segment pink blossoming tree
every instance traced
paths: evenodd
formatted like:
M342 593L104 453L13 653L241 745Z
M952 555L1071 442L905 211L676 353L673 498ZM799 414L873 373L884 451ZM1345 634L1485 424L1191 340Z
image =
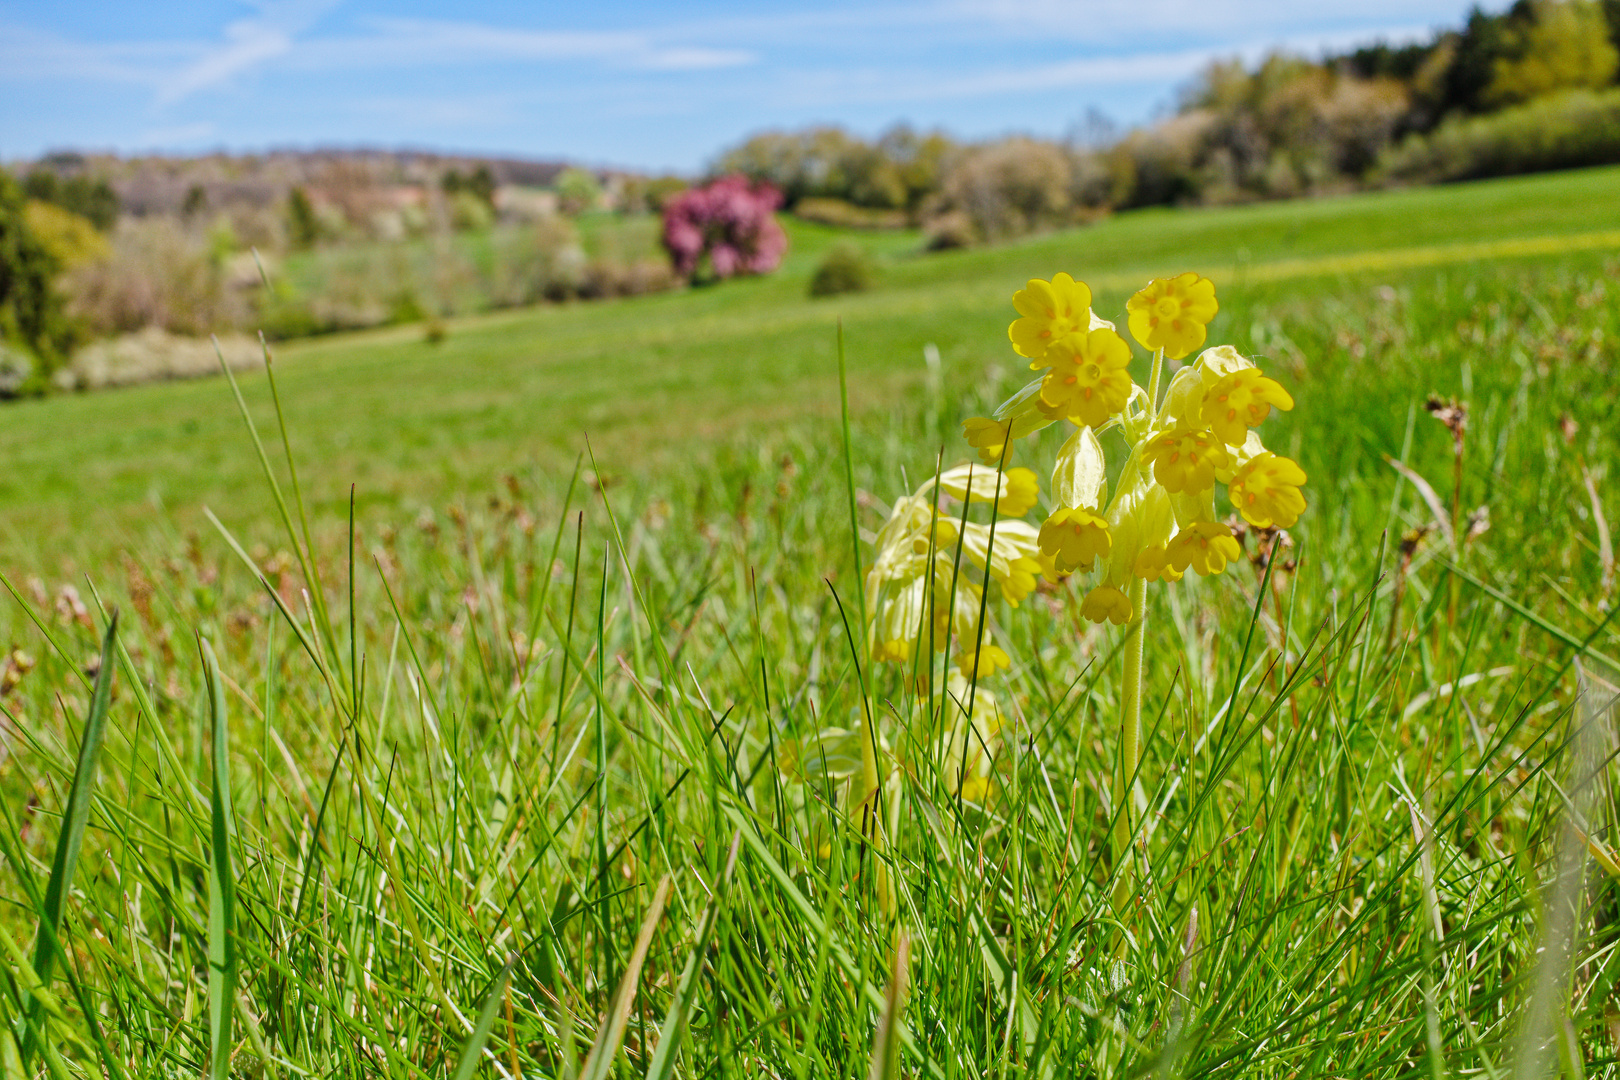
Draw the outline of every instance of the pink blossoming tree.
M739 274L757 274L772 271L780 264L787 247L787 237L773 215L782 202L781 192L767 183L752 184L742 175L728 175L703 186L687 190L671 200L664 210L663 243L670 253L676 273L698 280L722 279Z

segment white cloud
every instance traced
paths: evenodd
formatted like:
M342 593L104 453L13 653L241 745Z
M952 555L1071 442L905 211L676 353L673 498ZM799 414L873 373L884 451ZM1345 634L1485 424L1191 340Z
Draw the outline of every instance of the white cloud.
M1356 33L1356 41L1365 41L1377 34L1364 28L1395 24L1408 25L1428 19L1432 25L1458 22L1461 8L1449 0L1315 0L1309 5L1287 7L1255 0L1090 0L1084 4L1061 0L943 0L941 12L956 20L997 26L1011 35L1033 33L1076 42L1122 44L1133 42L1148 50L1165 41L1246 40L1271 34L1290 38L1309 33Z
M754 14L693 17L667 4L667 20L615 25L583 11L553 15L553 5L531 5L525 18L551 25L498 25L475 0L457 7L460 18L366 17L321 22L336 0L249 0L215 31L181 39L76 40L24 26L0 25L0 87L11 100L60 102L47 116L6 110L0 138L44 147L114 127L133 145L217 138L181 120L207 119L236 140L350 138L410 141L457 128L483 132L490 145L524 146L569 131L600 142L634 128L636 139L707 142L724 126L743 128L812 118L859 124L906 116L981 131L1065 118L1092 103L1111 102L1126 123L1140 120L1213 59L1237 55L1251 62L1277 46L1313 55L1374 40L1427 38L1433 26L1460 23L1467 0L1320 0L1288 7L1248 0L867 0L789 0L795 6L758 5ZM275 83L228 96L216 93L268 72ZM91 97L106 104L99 116L76 114ZM536 145L536 152L568 151L569 145Z
M156 101L159 106L173 104L198 91L219 85L240 74L288 52L294 46L291 36L283 30L257 22L244 21L232 24L226 28L226 41L171 77L163 80L158 87Z
M707 70L745 66L757 63L759 58L755 53L743 50L688 47L676 47L652 50L636 62L635 66L652 70L681 71Z
M328 37L301 44L294 62L300 67L322 69L479 63L495 60L547 62L596 61L607 66L631 69L688 71L743 66L757 62L754 51L678 43L649 31L576 31L520 29L473 22L392 18L368 20L364 25L367 32L339 37Z
M877 105L889 102L939 102L1066 90L1159 86L1167 91L1195 76L1215 60L1237 56L1252 64L1277 48L1309 53L1341 48L1368 41L1370 34L1364 33L1241 41L1227 45L1130 54L1081 57L1041 64L1013 66L985 66L973 71L952 71L881 69L800 71L782 80L764 100L783 107ZM1424 28L1391 27L1372 35L1396 42L1426 37Z
M107 82L153 84L155 72L190 60L195 54L195 48L184 43L158 42L87 43L74 41L19 25L0 25L0 80L13 81L68 78Z

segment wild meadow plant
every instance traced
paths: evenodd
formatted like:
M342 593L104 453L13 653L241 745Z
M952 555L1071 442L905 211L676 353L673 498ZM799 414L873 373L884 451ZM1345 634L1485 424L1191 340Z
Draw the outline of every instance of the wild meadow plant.
M1090 288L1061 272L1051 280L1033 279L1012 298L1020 316L1007 330L1013 347L1039 374L990 416L968 418L962 432L983 463L955 465L896 502L875 539L876 557L865 579L868 657L901 666L927 702L926 717L950 717L934 753L954 793L966 800L985 797L1002 721L994 695L978 682L1010 666L1009 654L989 638L985 619L990 583L1014 609L1044 581L1055 588L1077 573L1101 577L1079 604L1084 619L1126 627L1119 736L1120 758L1113 788L1113 859L1129 860L1142 735L1141 706L1147 583L1177 581L1190 569L1211 577L1242 557L1234 525L1260 530L1267 547L1303 513L1305 474L1296 462L1267 450L1256 430L1273 409L1293 409L1287 390L1230 346L1211 347L1165 379L1165 362L1177 363L1202 346L1218 309L1213 282L1192 273L1152 281L1127 302L1129 330L1152 357L1148 387L1136 386L1128 372L1131 349L1113 324L1092 311ZM875 729L869 708L859 734L836 730L820 733L820 753L852 736L860 739L861 781L851 802L861 808L862 830L882 845L884 826L878 798L888 743ZM1039 500L1038 482L1031 468L1007 468L1015 441L1061 421L1075 429L1057 452L1051 479L1051 511L1038 528L1021 519ZM919 674L918 658L954 650L957 671L949 673L936 713L931 660ZM1119 433L1127 452L1111 486L1102 436ZM1216 482L1224 483L1235 514L1226 522L1217 518ZM988 524L968 520L974 503L994 505ZM1123 908L1132 879L1121 873L1115 903Z
M1007 460L1014 440L1066 419L1076 429L1057 452L1052 474L1052 510L1038 532L1038 546L1047 578L1102 568L1101 582L1084 595L1080 612L1090 621L1126 627L1119 767L1116 776L1114 858L1125 860L1132 835L1129 793L1135 791L1142 735L1141 695L1147 583L1178 581L1190 568L1203 576L1217 575L1242 556L1232 523L1218 520L1215 484L1226 483L1231 504L1249 527L1273 531L1295 525L1306 504L1300 490L1307 478L1296 462L1267 451L1256 430L1274 408L1292 410L1294 402L1284 388L1229 345L1208 349L1163 382L1165 361L1181 361L1206 342L1207 326L1219 310L1213 283L1191 272L1151 282L1127 302L1129 332L1153 355L1148 387L1138 387L1126 372L1131 350L1114 325L1092 312L1090 288L1066 274L1031 281L1013 297L1020 316L1008 329L1013 348L1041 374L987 418L968 419L963 432L985 460ZM1108 466L1100 437L1117 429L1127 446L1109 499Z

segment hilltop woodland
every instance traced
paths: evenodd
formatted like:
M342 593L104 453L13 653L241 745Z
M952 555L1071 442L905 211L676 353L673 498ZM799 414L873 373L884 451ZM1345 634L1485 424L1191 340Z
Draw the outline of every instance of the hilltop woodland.
M688 245L737 227L719 218L694 228L659 221L667 208L688 219L695 204L725 217L720 195L675 200L688 181L540 162L401 153L325 151L185 158L48 155L0 181L0 397L202 373L218 364L203 336L216 332L233 367L257 362L252 330L280 339L394 323L422 322L429 338L443 337L447 317L541 302L630 295L723 277L716 265L760 273L775 262L748 258L694 256ZM757 134L715 158L707 178L747 177L753 195L733 197L841 229L917 229L919 251L976 245L1096 220L1116 210L1159 205L1230 204L1620 162L1620 0L1521 0L1501 15L1475 10L1463 26L1408 45L1375 44L1315 60L1277 52L1251 68L1236 60L1215 63L1182 91L1172 116L1124 133L1094 113L1057 141L1018 136L973 144L899 125L870 141L833 126ZM873 277L850 247L829 255L817 294L863 288Z

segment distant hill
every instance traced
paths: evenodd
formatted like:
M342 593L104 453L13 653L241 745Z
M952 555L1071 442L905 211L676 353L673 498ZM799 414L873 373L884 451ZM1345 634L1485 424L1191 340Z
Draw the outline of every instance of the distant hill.
M50 153L19 168L24 174L41 168L63 176L90 175L105 179L117 194L122 211L136 216L177 215L200 206L216 210L245 205L264 206L282 202L293 187L320 189L412 187L437 186L448 171L470 172L482 166L488 168L498 185L549 187L570 164L566 161L449 154L418 150L386 150L366 148L325 148L308 150L280 150L241 154L215 153L196 156L145 155L128 157L63 151Z

